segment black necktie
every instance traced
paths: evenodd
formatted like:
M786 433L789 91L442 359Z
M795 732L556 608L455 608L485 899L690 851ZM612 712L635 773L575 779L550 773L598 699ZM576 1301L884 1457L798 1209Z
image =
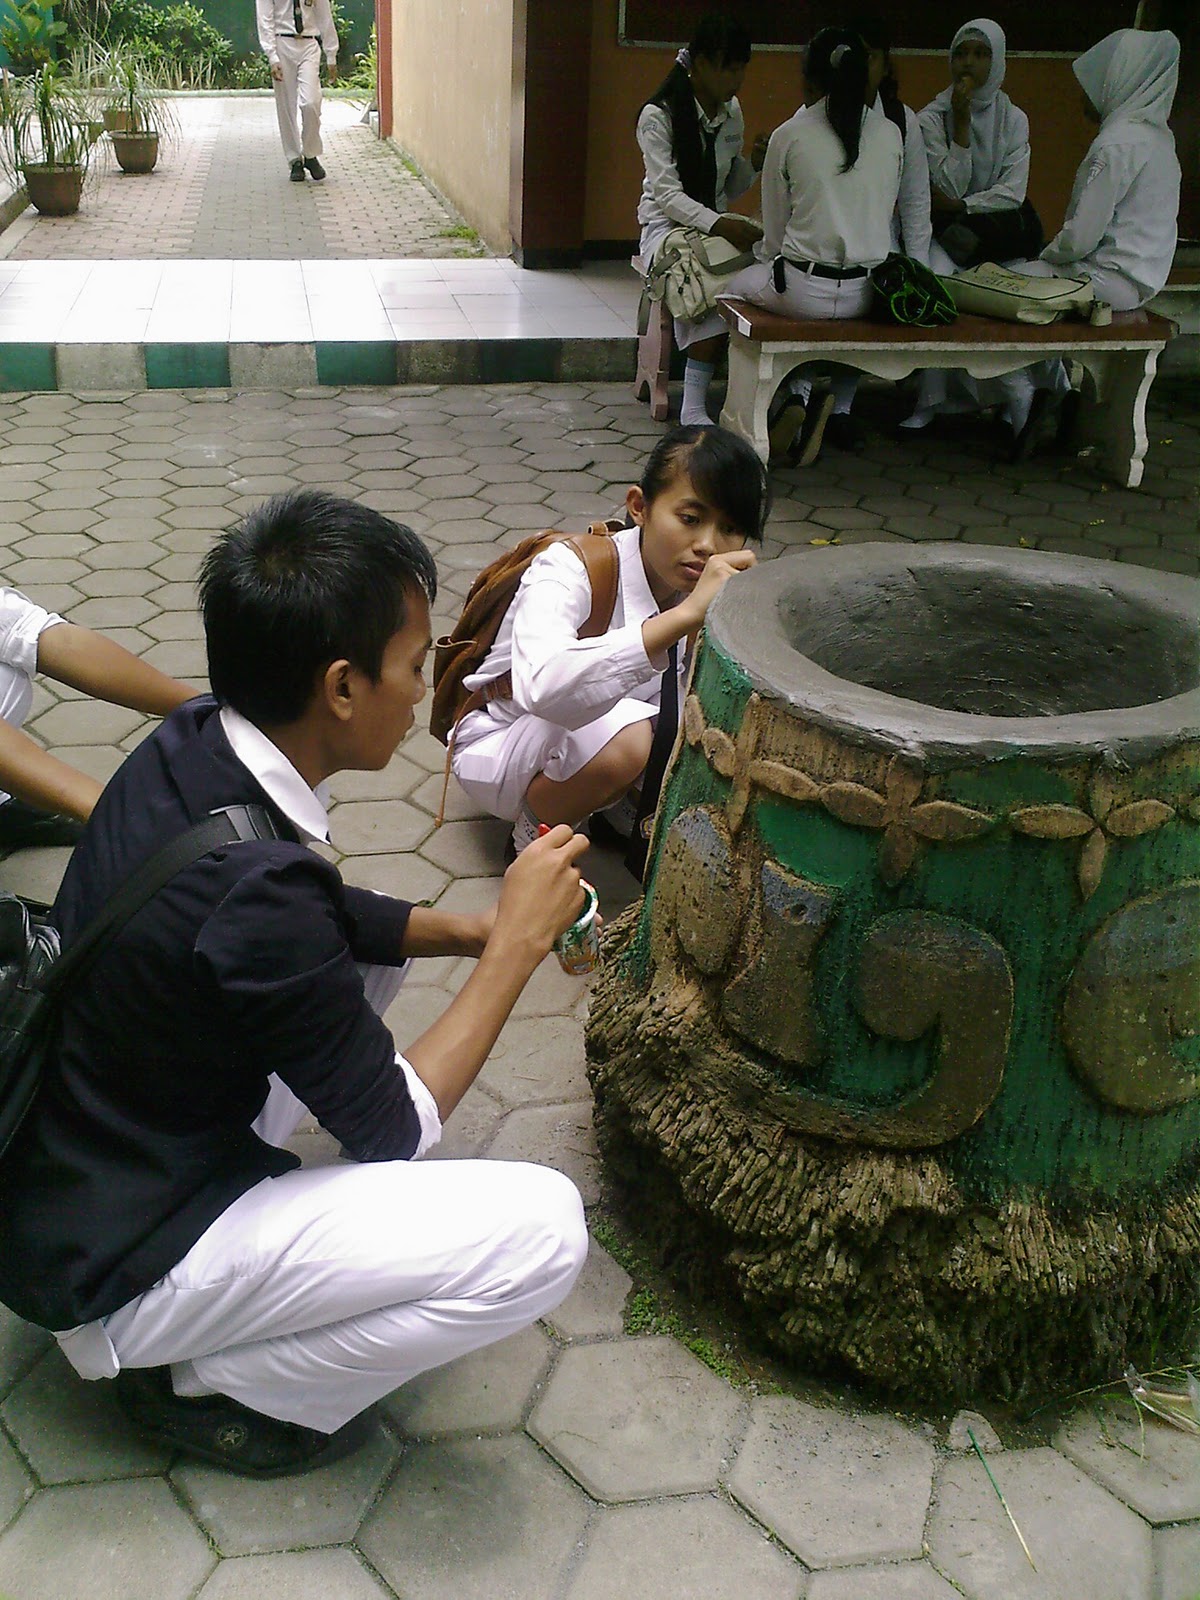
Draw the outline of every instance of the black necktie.
M678 642L669 646L667 667L662 676L658 718L646 767L644 772L634 828L625 858L628 869L638 880L642 880L650 836L665 771L674 743L678 725Z
M294 26L296 37L302 37L304 29L304 23L300 0L293 0L293 12Z

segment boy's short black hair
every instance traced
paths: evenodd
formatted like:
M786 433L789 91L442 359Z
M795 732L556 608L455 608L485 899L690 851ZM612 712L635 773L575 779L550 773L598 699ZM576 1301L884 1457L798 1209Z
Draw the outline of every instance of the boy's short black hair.
M405 623L407 594L419 591L432 604L438 586L433 558L413 530L360 503L315 489L301 489L270 498L222 536L204 557L199 584L211 686L216 697L258 725L283 725L298 720L310 702L319 673L332 661L343 658L378 682L387 643Z
M724 513L747 541L762 542L772 499L767 470L752 447L739 436L720 426L678 426L674 427L662 436L649 458L639 486L648 504L672 484L678 472L685 472L704 499Z

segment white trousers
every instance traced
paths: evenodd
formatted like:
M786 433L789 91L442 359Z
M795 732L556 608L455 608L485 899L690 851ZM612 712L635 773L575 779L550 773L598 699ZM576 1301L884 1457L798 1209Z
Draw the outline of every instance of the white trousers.
M731 297L740 297L782 316L797 319L843 319L864 317L871 310L874 294L869 277L830 279L804 273L793 267L785 267L784 290L781 294L774 286L773 262L747 267L733 277L726 292ZM829 381L838 411L849 411L859 380L859 374L851 368L834 366ZM820 369L812 364L796 368L789 376L790 383L810 383Z
M265 1179L234 1202L162 1279L110 1316L57 1336L71 1364L86 1378L111 1377L122 1367L171 1366L174 1389L181 1395L225 1394L266 1415L329 1432L415 1376L517 1332L553 1309L569 1292L587 1254L587 1235L580 1196L571 1181L555 1170L525 1163L450 1160L336 1164ZM282 1084L276 1085L255 1128L278 1139L289 1136L306 1109Z
M317 38L277 36L276 43L283 78L273 81L278 124L285 158L289 162L319 156L323 149L320 128L322 97L320 78L321 45Z

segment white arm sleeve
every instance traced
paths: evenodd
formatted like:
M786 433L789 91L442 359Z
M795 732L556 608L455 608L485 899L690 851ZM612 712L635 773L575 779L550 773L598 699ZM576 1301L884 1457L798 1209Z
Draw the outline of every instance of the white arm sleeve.
M637 139L644 159L646 175L656 203L667 218L676 225L695 227L707 235L719 219L719 213L688 196L682 186L672 153L671 128L667 113L661 107L649 105L643 108L637 123Z

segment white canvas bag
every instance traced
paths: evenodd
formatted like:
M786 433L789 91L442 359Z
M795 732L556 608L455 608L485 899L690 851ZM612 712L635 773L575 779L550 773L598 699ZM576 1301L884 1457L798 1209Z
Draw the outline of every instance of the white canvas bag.
M983 263L943 281L953 298L958 311L1026 324L1047 325L1067 316L1080 318L1100 327L1111 322L1111 307L1096 298L1090 282L1086 277L1043 277L1014 271L995 263Z

